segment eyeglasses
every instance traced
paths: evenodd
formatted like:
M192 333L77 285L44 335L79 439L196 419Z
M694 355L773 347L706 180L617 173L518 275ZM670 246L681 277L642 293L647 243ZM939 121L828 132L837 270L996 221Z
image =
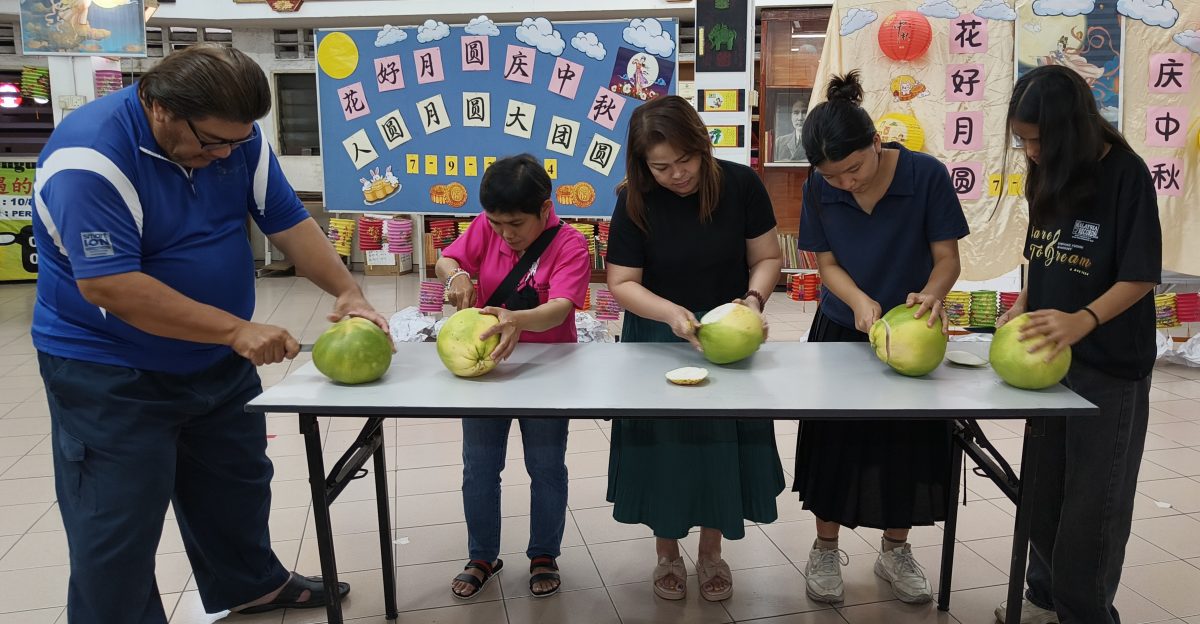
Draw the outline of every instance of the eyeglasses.
M233 149L243 144L248 143L258 138L258 130L257 125L254 125L250 135L240 140L230 141L206 142L201 139L190 119L184 119L203 151L217 151L226 148Z

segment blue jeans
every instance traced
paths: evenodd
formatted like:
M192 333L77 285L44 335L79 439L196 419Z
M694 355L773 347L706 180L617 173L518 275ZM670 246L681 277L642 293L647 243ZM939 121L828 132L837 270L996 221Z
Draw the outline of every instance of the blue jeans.
M1135 381L1113 377L1075 360L1063 384L1100 408L1098 417L1048 418L1046 437L1042 441L1037 475L1026 503L1032 514L1027 598L1041 608L1056 611L1062 624L1119 624L1120 618L1113 602L1121 576L1126 544L1130 535L1136 484L1147 430L1150 377Z
M504 468L508 436L512 419L505 418L489 419L463 418L463 435L464 480L462 490L468 533L469 558L492 562L500 554L501 521L501 472ZM531 513L530 536L526 553L529 558L545 555L558 558L565 525L568 485L567 469L565 465L566 444L569 421L564 419L521 419L520 424L526 469L531 478Z
M72 624L165 624L167 620L156 586L155 559L168 502L172 502L205 610L212 613L252 601L280 587L290 576L272 551L268 529L273 468L266 454L265 417L244 412L245 403L262 392L259 377L250 362L236 355L193 375L174 375L91 363L38 353L50 409L56 491L70 551L67 616Z

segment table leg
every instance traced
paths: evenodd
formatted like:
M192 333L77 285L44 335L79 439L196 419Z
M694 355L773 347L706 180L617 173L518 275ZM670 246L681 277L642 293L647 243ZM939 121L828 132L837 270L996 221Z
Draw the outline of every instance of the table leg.
M388 484L385 453L386 446L381 439L374 453L374 466L376 486L376 492L383 577L386 619L393 620L398 618L396 599L395 567L393 551L392 533L389 506ZM378 430L375 435L382 437L382 430Z
M1022 449L1021 470L1016 503L1016 515L1012 550L1010 563L1009 582L1006 619L1005 624L1019 624L1024 592L1024 585L1029 543L1032 511L1026 503L1026 495L1036 483L1037 475L1037 465L1042 437L1045 432L1044 418L1027 419Z
M952 447L951 468L951 476L948 490L947 515L944 525L941 565L939 584L938 609L942 611L949 611L952 581L954 554L956 535L959 491L961 487L961 474L964 452L958 445L957 433Z
M326 481L319 427L316 416L304 414L299 416L300 431L304 436L309 472L309 480L312 496L314 517L321 567L321 572L326 594L332 598L326 607L328 624L343 624L343 619L340 601L335 598L338 594L338 581L328 501L326 495Z

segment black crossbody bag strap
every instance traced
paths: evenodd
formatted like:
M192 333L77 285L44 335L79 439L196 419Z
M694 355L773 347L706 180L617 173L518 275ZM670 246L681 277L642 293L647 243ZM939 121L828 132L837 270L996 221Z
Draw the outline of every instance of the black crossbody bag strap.
M524 253L518 262L492 294L485 306L497 307L506 302L516 287L519 281L529 270L548 246L563 226L560 224L543 231Z

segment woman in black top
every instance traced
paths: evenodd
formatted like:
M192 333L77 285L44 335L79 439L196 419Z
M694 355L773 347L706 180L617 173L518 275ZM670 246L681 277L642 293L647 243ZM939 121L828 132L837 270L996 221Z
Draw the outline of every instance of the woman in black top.
M716 160L705 128L694 108L678 96L667 96L636 108L629 129L626 179L613 214L607 255L609 288L626 311L621 340L628 342L687 341L697 346L697 319L710 309L732 301L746 305L759 315L778 279L782 263L772 207L762 183L750 167ZM776 498L785 485L771 421L758 420L615 420L612 427L608 495L616 521L649 525L657 538L658 565L653 574L655 594L667 600L684 598L687 576L677 543L694 527L701 526L696 564L700 592L706 600L723 600L732 594L732 575L721 555L721 539L739 539L745 536L745 520L767 524L777 518Z
M1112 601L1118 588L1126 543L1130 533L1136 483L1147 428L1150 378L1156 354L1155 320L1152 290L1161 279L1161 235L1155 189L1145 163L1099 114L1090 88L1075 72L1062 67L1045 65L1018 80L1008 110L1009 129L1023 143L1029 166L1026 189L1031 218L1024 253L1029 262L1028 282L1013 308L998 320L998 326L1028 310L1032 319L1022 331L1022 339L1049 358L1071 346L1072 362L1064 384L1100 408L1099 417L1048 419L1037 457L1037 476L1026 496L1032 519L1031 548L1022 621L1100 624L1120 622ZM996 617L1004 618L1006 605L999 606Z

